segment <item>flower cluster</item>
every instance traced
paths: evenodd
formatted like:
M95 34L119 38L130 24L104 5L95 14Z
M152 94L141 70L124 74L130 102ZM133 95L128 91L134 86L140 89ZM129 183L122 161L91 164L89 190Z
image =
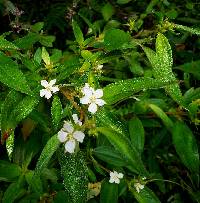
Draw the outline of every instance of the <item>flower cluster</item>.
M81 90L84 95L80 100L81 105L82 104L86 104L90 105L88 107L88 111L92 113L92 114L96 113L96 112L98 108L98 106L102 106L106 103L105 102L103 99L99 99L103 96L103 90L101 89L94 90L94 88L90 87L88 83L86 83L84 87L81 89L83 90Z
M109 182L111 183L115 183L119 184L120 183L120 179L122 179L124 175L122 173L118 173L115 171L111 172L110 173L110 178Z
M67 121L65 121L63 127L58 133L58 138L60 142L65 143L65 151L70 153L74 153L75 151L76 146L79 142L82 143L84 139L85 135L82 131L75 130L74 127L71 122ZM82 122L79 120L77 115L75 114L72 115L75 124L82 125Z

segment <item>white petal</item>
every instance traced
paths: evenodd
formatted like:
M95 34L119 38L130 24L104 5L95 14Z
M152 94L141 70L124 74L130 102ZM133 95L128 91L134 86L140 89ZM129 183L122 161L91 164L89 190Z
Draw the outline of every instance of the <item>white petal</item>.
M66 121L65 120L63 127L64 131L69 132L67 133L71 133L75 130L74 129L71 123L70 123Z
M109 182L112 183L114 182L114 179L110 177Z
M46 89L42 89L41 91L40 89L40 96L43 97L47 98L48 99L52 96L51 91L50 91Z
M46 91L46 89L42 89L41 91L40 89L40 97L44 97L46 94L47 89Z
M56 79L54 79L49 82L49 86L52 86L56 83Z
M119 179L123 178L124 175L122 173L118 173L118 178L121 178Z
M48 99L50 99L52 95L51 91L47 90L46 91L45 98Z
M70 153L74 153L75 147L75 143L76 145L75 140L70 140L66 142L65 146L65 150Z
M54 87L52 87L50 88L53 93L60 91L58 90L60 89L56 86Z
M74 123L79 125L80 127L82 124L82 123L78 118L77 114L73 114L72 117L74 121Z
M86 83L88 85L86 85L81 89L83 90L81 90L84 95L89 97L93 95L94 91L95 90Z
M120 179L116 178L115 179L115 183L119 184L120 183Z
M102 106L107 103L102 99L96 99L95 103L99 106Z
M41 85L46 88L48 85L49 87L49 83L45 80L41 80Z
M98 89L94 91L94 96L97 98L101 98L103 95L103 90L102 89Z
M58 138L60 142L64 142L68 139L67 138L68 133L61 130L58 132Z
M78 142L82 143L84 139L85 135L83 132L79 131L75 131L73 134L73 136Z
M72 117L75 123L77 123L79 119L78 120L78 115L77 114L73 114Z
M103 66L104 65L98 65L97 68L97 70L102 70Z
M80 99L80 103L83 104L89 104L90 102L90 97L86 96L85 96L81 98Z
M93 115L97 110L97 105L95 103L91 103L88 108L88 111L92 113Z

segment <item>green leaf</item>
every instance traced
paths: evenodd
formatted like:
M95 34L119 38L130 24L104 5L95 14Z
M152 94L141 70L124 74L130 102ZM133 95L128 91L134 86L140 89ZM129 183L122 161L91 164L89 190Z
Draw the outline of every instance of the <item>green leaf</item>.
M110 30L106 30L104 38L104 44L105 48L109 51L118 50L126 48L126 44L127 46L130 42L131 38L129 34L129 33L124 32L123 30L117 29L108 29Z
M14 89L23 93L30 94L31 92L31 91L28 85L25 77L21 71L22 70L19 70L17 63L13 61L13 60L2 53L0 51L0 82L1 82L9 87L13 88Z
M21 177L19 177L18 181L9 185L4 194L2 201L2 203L12 203L18 198L23 195L26 191L24 190L22 186L23 186L24 178L22 175Z
M175 24L173 24L175 28L181 30L189 32L196 35L200 35L200 28L194 28L181 25Z
M2 132L8 131L10 129L14 129L16 127L16 123L15 118L10 116L13 110L19 102L20 102L22 98L22 94L14 90L11 90L6 97L4 102L1 107L1 128Z
M86 203L88 184L88 178L87 176L88 174L86 162L84 155L80 152L76 154L64 154L64 151L60 150L59 157L59 161L61 168L61 173L63 177L63 182L68 195L69 195L71 201L69 202L74 203Z
M16 106L12 112L10 116L15 118L16 123L18 123L24 119L31 113L38 103L39 101L39 99L35 97L29 96L25 96Z
M156 40L156 53L149 48L142 47L145 52L153 68L153 73L155 78L163 81L167 81L172 80L170 81L175 81L176 79L172 71L173 60L171 47L167 39L163 34L159 33ZM171 96L173 100L174 100L179 104L183 106L184 106L183 101L182 94L180 90L180 88L178 84L174 83L169 85L165 87L166 92Z
M106 181L104 181L101 187L100 199L100 203L118 203L118 185L114 183L112 184Z
M62 118L62 110L63 112L62 105L60 99L57 95L54 95L54 96L51 109L52 120L55 130L57 130L59 126L60 122Z
M106 146L101 146L96 148L92 151L95 156L101 160L113 165L118 166L126 166L127 162L124 161L119 152L114 149L114 148Z
M140 91L143 91L149 89L162 88L174 82L174 79L173 81L167 80L158 79L148 78L136 78L134 79L130 79L124 80L108 85L103 89L104 93L104 95L103 97L107 104L110 105L123 100L132 96L136 93Z
M111 18L115 11L114 10L113 6L109 3L106 4L102 7L101 12L105 21L107 21Z
M43 61L44 61L46 65L50 65L50 63L51 63L49 54L44 46L43 48L42 46L42 56L41 54Z
M132 189L131 191L139 203L160 203L160 201L157 197L153 192L154 191L150 190L146 185L144 188L145 189L140 190L139 194L135 189Z
M143 125L139 118L136 117L136 118L131 119L128 124L129 124L129 130L131 141L132 143L139 152L142 152L144 147L144 143L145 137Z
M43 194L43 191L42 182L39 176L35 176L34 173L34 171L29 171L25 174L25 178L30 187L31 187L32 191L40 194Z
M97 112L96 117L97 125L100 126L109 127L113 130L123 135L129 136L126 126L123 122L119 120L119 118L110 112L103 108Z
M53 42L54 42L56 38L57 37L53 36L47 35L49 36L40 36L39 43L40 41L41 45L48 47L53 47Z
M13 43L8 41L1 36L0 37L0 49L3 50L10 50L15 49L13 50L18 50L19 48L13 44Z
M34 32L38 32L41 31L44 26L44 22L39 22L35 23L35 24L31 26L31 28Z
M76 40L80 46L82 46L84 42L84 39L83 34L79 26L75 20L72 20L72 24L73 30Z
M19 38L12 42L15 44L15 45L21 49L31 49L34 44L39 41L40 37L40 35L35 33L28 33L27 35L21 38Z
M40 175L43 170L43 169L47 167L48 163L55 152L59 146L60 144L60 142L57 137L57 134L56 134L50 138L44 148L42 152L36 165L35 173L36 175Z
M173 122L171 120L162 109L157 106L153 104L149 104L149 106L159 118L161 118L162 121L166 127L167 127L170 131L173 126Z
M18 165L14 164L11 163L6 161L0 160L0 181L3 181L10 182L14 180L18 177L19 177L22 171L21 169Z
M185 124L181 122L177 122L174 127L172 133L173 142L175 147L176 151L184 165L192 172L200 173L199 172L199 156L197 144L196 140L192 132L189 127Z
M117 0L117 3L120 4L126 4L130 2L132 0Z
M146 176L148 175L148 173L145 168L140 157L138 152L132 144L131 146L131 143L129 139L124 135L112 130L113 129L102 127L98 127L97 130L99 132L106 136L106 137L114 147L121 155L124 160L133 168L136 173Z

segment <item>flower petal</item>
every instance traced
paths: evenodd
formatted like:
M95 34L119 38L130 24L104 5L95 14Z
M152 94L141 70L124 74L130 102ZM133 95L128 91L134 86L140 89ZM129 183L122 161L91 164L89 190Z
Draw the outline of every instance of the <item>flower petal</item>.
M89 104L90 102L90 97L86 96L85 96L81 98L80 99L80 103L83 104Z
M58 137L59 141L63 143L63 142L67 141L67 137L68 133L61 130L58 132Z
M59 89L56 85L55 87L50 87L51 91L54 93L59 91Z
M123 178L124 175L122 173L118 173L118 178L121 178L119 179Z
M72 139L72 140L67 141L65 145L65 150L70 153L74 153L76 142L75 144L75 140Z
M73 133L73 137L79 142L82 143L84 139L85 135L82 131L76 131Z
M56 83L56 79L54 79L49 82L49 86L52 86Z
M85 85L81 90L81 92L85 95L90 97L90 95L91 97L94 91L94 89L92 87L91 88L87 82Z
M102 106L107 103L102 99L96 99L95 103L99 106Z
M63 130L69 133L71 133L75 130L74 129L71 123L70 123L66 121L65 121L63 126Z
M41 91L40 89L40 96L43 97L47 98L47 99L51 98L51 95L52 97L51 91L50 91L46 89L42 89Z
M41 85L46 88L48 85L49 87L49 83L45 80L41 80Z
M48 99L50 99L52 95L51 91L50 90L46 90L45 98Z
M103 95L103 90L102 89L98 89L94 91L94 96L97 98L101 98Z
M73 114L72 117L74 121L74 123L79 125L80 127L82 124L82 123L78 118L77 114Z
M44 97L46 94L47 89L46 91L46 89L42 89L41 91L40 89L40 97Z
M93 114L97 111L97 107L96 103L91 103L88 108L88 111L92 113Z

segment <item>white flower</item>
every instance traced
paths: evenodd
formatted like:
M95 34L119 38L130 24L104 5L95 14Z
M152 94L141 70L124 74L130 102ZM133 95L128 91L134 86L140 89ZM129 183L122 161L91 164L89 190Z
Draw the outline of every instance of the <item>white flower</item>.
M118 184L120 183L120 179L122 179L124 175L121 173L117 173L115 170L114 172L110 172L110 178L109 182L111 183L115 183L114 182Z
M65 151L70 153L74 153L76 145L77 141L78 142L82 143L84 139L85 135L82 131L75 131L74 128L70 122L65 121L65 122L62 129L58 132L58 138L60 142L65 143Z
M79 125L80 127L82 124L81 120L79 120L77 114L73 114L72 117L74 121L74 123Z
M134 186L137 192L139 193L141 189L142 190L144 187L144 185L138 182L133 184L135 185Z
M45 97L47 99L51 98L52 94L52 92L54 93L60 90L59 89L57 86L54 86L56 82L56 79L53 80L52 79L49 83L45 80L41 80L41 84L44 88L45 86L45 89L40 90L40 95L41 97Z
M81 89L83 90L81 90L84 95L85 96L80 99L80 103L85 104L89 104L88 111L92 113L93 115L97 110L98 106L102 106L106 103L103 99L99 99L103 96L103 90L101 89L94 90L94 88L90 87L88 83L86 83L84 87Z
M102 70L103 66L104 65L98 65L96 69L100 71Z

